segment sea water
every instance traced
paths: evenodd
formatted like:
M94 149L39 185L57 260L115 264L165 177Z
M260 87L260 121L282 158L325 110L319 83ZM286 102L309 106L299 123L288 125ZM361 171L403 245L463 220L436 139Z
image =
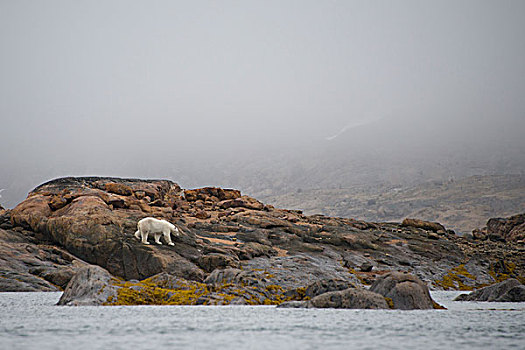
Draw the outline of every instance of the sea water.
M55 306L62 293L0 293L0 349L7 349L169 349L405 349L525 349L525 303L501 303L453 302L457 292L432 292L433 298L449 310L416 310L412 311L386 310L298 309L281 309L269 306L125 306L103 307L75 307Z

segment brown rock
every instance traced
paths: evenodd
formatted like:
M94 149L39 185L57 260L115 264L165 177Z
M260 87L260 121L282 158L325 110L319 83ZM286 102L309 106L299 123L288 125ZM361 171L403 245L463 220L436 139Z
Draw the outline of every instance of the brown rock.
M176 189L180 187L165 180L137 180L94 178L65 178L55 180L36 188L25 201L12 211L12 220L18 226L31 228L38 235L43 235L85 261L107 268L112 274L129 279L143 279L163 271L169 272L184 278L202 280L205 273L191 261L197 261L199 254L194 246L195 238L188 232L174 239L180 243L174 248L143 245L133 236L138 220L153 213L161 217L172 217L172 208L151 207L132 196L121 196L113 193L109 194L98 188L106 188L106 184L116 184L151 191L158 191L156 195L170 199L178 196ZM67 190L73 201L55 211L50 211L49 199ZM124 210L113 210L121 205L124 198ZM179 248L185 259L174 250ZM125 210L128 205L130 209L136 208L141 210Z
M126 200L125 198L127 197L123 197L115 195L109 195L107 202L108 205L112 205L113 208L126 208L127 206Z
M253 198L246 196L241 196L243 197L233 199L229 199L218 202L216 205L222 209L235 208L245 208L255 210L261 210L265 207L262 203Z
M480 230L481 229L476 229L472 231L472 235L474 239L479 240L485 240L487 237L486 231Z
M164 200L157 199L152 202L148 203L150 205L148 206L157 207L162 207L166 206L166 202L162 201Z
M492 218L488 220L486 229L488 236L497 237L501 237L508 241L516 241L525 239L525 214L520 214L507 218Z
M136 198L140 200L141 199L143 199L146 195L145 191L139 190L135 191L134 190L134 194Z
M184 190L184 195L187 201L193 201L200 200L204 201L209 200L216 202L220 200L233 199L241 197L241 193L237 190L216 188L217 187L204 187L206 188L201 188L189 190Z
M27 228L31 228L34 232L42 229L48 216L51 215L51 209L49 205L49 197L42 195L32 195L16 206L11 212L12 221L14 225L22 226Z
M258 257L262 256L269 257L277 255L277 251L270 246L254 242L250 242L243 245L238 254L239 258L243 260L249 260Z
M130 187L126 185L118 183L106 183L105 185L105 189L107 192L114 193L119 195L128 196L132 195L133 193Z
M211 217L210 213L204 210L200 210L196 212L194 216L197 218L202 219L207 219Z
M64 197L60 196L53 196L51 200L49 202L49 207L53 210L57 210L65 206L68 202Z
M444 226L436 222L422 221L424 220L405 218L407 219L404 219L401 225L407 227L413 227L435 232L446 232L446 230Z

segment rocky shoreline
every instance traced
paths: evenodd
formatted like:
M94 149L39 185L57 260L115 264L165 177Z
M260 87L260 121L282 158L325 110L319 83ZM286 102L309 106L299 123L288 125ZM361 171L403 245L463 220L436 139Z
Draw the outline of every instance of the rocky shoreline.
M386 292L378 294L386 304L371 301L364 294L375 293L372 286L398 272L411 278L411 293L420 286L438 289L473 290L512 278L524 283L525 256L523 215L489 222L486 229L461 238L440 224L411 219L398 223L376 223L317 215L307 216L299 211L273 208L235 190L210 187L185 191L172 181L90 177L57 179L36 187L24 201L12 210L0 210L0 291L56 291L66 289L62 304L81 305L86 303L101 305L158 304L217 304L280 305L332 305L338 299L340 305L350 305L349 300L369 305L403 308ZM138 220L150 216L171 221L182 229L183 235L172 237L175 246L142 244L133 236Z

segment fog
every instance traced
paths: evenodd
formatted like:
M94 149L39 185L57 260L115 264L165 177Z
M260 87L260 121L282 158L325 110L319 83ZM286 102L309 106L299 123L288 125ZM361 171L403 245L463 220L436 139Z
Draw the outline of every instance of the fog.
M477 172L503 173L523 171L525 164L525 11L524 1L126 1L1 1L0 6L0 171L0 204L11 207L20 202L31 188L51 178L70 175L170 178L184 186L220 185L239 188L252 193L264 191L264 186L293 182L302 177L300 186L329 186L320 179L340 176L336 182L366 181L373 169L379 174L394 163L404 167L424 166L420 159L450 161L455 167L445 165L439 176L459 176ZM319 167L331 173L319 175Z

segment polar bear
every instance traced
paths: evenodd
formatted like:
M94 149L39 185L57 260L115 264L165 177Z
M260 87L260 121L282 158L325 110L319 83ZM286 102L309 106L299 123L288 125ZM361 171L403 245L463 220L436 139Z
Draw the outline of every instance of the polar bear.
M140 220L137 224L138 229L135 233L135 237L140 240L141 240L143 244L150 244L147 240L148 234L153 233L154 235L155 243L161 245L160 238L161 234L163 235L165 240L167 244L173 246L174 244L171 240L170 233L175 231L178 236L180 234L180 230L176 226L165 220L161 220L150 217L145 218Z

